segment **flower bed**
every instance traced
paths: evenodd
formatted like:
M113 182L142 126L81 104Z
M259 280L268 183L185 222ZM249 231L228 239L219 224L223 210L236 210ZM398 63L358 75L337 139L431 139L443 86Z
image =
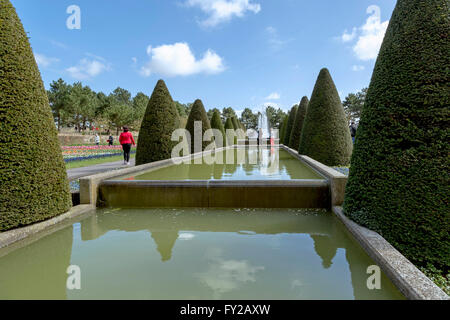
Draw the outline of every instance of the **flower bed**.
M65 163L69 162L96 159L117 156L123 155L121 146L64 146L61 149ZM137 149L133 148L131 153L135 153Z

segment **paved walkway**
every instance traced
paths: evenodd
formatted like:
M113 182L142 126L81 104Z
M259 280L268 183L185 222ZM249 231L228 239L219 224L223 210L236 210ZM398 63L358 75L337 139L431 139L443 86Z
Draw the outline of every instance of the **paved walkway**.
M93 175L99 173L121 169L125 168L130 166L123 165L123 160L119 161L111 162L101 164L84 167L72 169L67 170L67 173L69 180L72 180L87 176ZM135 166L135 160L134 158L130 160L131 166Z

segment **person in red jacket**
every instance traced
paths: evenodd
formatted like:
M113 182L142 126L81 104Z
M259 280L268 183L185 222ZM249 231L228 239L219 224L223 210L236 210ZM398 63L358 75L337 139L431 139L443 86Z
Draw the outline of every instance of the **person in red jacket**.
M122 132L119 138L119 141L122 146L124 153L124 164L126 165L130 165L130 154L132 145L136 145L132 134L127 126L124 126L123 129L124 132Z

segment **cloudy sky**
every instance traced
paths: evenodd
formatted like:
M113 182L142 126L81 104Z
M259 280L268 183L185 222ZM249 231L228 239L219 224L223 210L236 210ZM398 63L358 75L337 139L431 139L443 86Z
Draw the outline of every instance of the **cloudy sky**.
M329 68L342 98L350 92L356 92L369 84L376 57L396 1L390 0L185 0L12 0L28 34L46 86L60 77L69 82L81 81L95 90L108 93L119 86L128 89L134 94L140 91L150 95L158 79L165 79L174 99L187 104L200 97L207 108L232 107L239 111L248 106L255 110L269 104L288 109L305 95L310 96L319 71L324 67ZM80 25L78 30L74 17L73 4L80 9Z

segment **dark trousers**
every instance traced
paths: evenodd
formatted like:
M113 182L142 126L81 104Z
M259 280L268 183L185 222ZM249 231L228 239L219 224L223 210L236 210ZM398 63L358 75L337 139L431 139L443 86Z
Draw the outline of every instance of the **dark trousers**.
M130 157L131 147L133 145L129 144L123 144L122 146L124 154L124 161L128 162L130 161Z

